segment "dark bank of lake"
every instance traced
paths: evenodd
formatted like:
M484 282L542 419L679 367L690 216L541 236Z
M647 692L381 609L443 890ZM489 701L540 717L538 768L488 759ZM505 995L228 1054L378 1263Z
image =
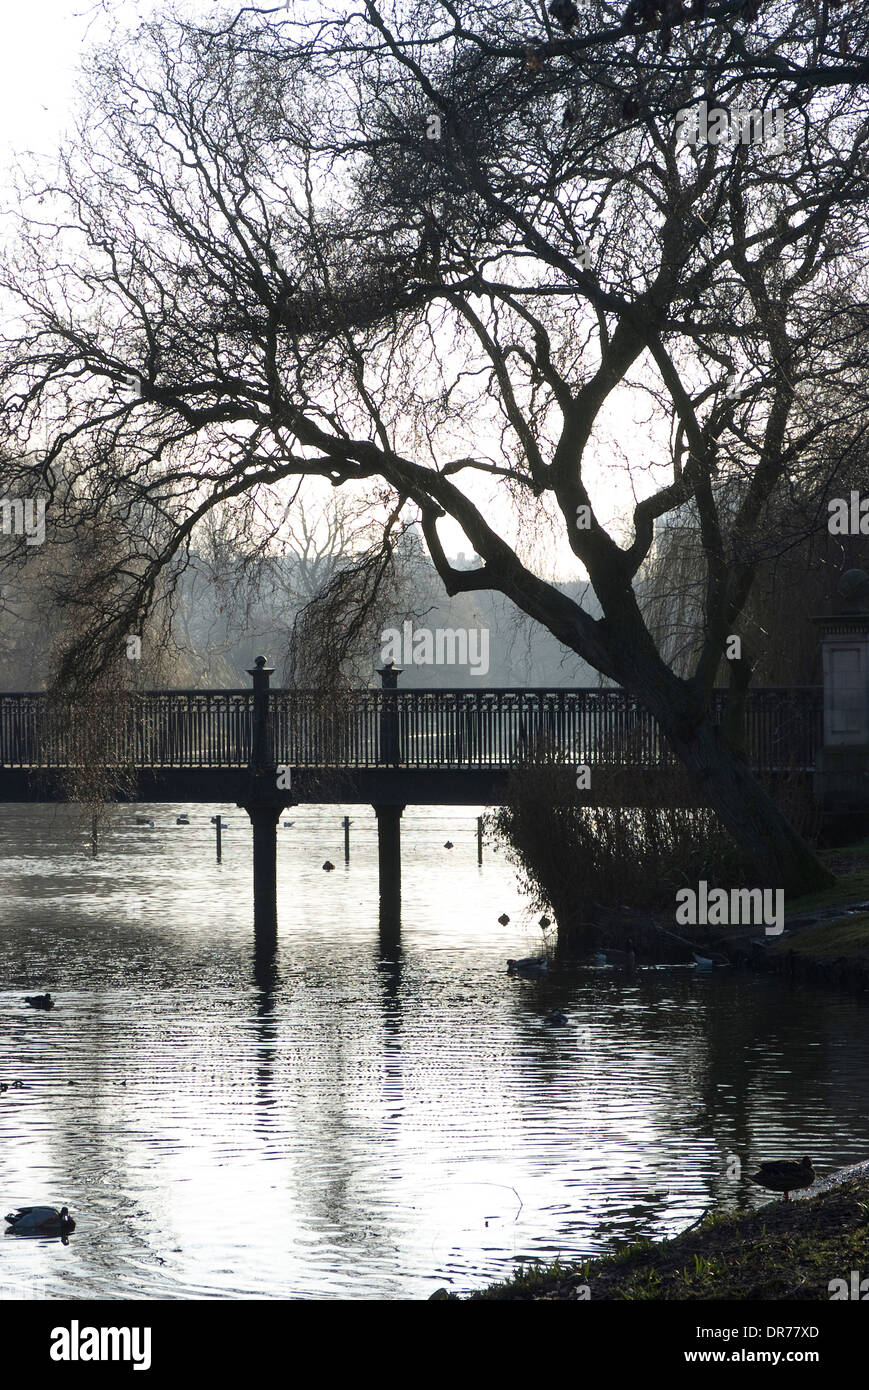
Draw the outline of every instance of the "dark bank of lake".
M96 861L81 854L90 830L71 808L2 806L0 812L0 1081L25 1083L0 1097L0 1213L30 1202L69 1202L79 1223L69 1245L0 1237L0 1295L102 1298L275 1297L424 1298L440 1285L465 1293L507 1276L520 1259L576 1259L605 1252L621 1241L675 1234L712 1203L757 1205L765 1197L741 1178L728 1176L728 1161L811 1154L820 1173L864 1158L869 1149L869 1043L866 1002L779 976L671 967L623 971L557 963L539 982L507 977L505 959L539 950L541 937L500 854L476 864L473 809L407 809L403 820L404 918L400 950L378 937L374 812L352 807L352 864L343 866L341 820L345 808L292 808L279 832L281 931L274 960L255 959L251 922L249 828L236 807L153 807L154 829L133 824L144 808L120 808ZM228 818L222 867L214 864L212 816L218 809ZM59 1003L51 1014L26 1009L22 995L50 989ZM570 1016L571 1028L552 1030L542 1020L555 1007Z

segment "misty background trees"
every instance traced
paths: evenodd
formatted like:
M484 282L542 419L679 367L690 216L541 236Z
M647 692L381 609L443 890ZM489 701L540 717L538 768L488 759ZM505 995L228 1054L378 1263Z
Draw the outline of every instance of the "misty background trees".
M281 556L250 554L227 545L226 537L210 537L202 552L192 552L171 597L144 626L143 661L129 661L125 644L110 669L113 679L122 671L131 687L231 688L249 686L248 672L257 654L268 651L277 665L276 683L305 685L309 672L299 652L296 624L346 564L349 552L343 526L321 528L324 540L315 539L313 522L297 517L299 547ZM414 665L404 670L401 685L428 688L473 688L485 685L532 687L599 685L598 674L498 595L485 592L448 599L418 538L411 532L398 558L399 583L389 601L382 595L365 631L359 633L340 675L346 685L378 686L382 630L410 621L430 628L486 628L489 632L489 668L484 680L471 674L467 666ZM81 569L57 571L58 550L50 551L56 567L50 567L40 550L8 576L0 592L0 666L4 691L41 690L51 683L64 642L69 640L71 594ZM563 584L565 594L588 603L586 583ZM458 555L452 558L456 567L473 564L471 556ZM161 660L156 668L149 655L162 642Z

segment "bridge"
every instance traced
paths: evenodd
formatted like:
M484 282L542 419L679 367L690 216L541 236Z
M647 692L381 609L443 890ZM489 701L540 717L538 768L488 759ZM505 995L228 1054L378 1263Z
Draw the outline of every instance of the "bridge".
M510 777L523 762L545 760L551 767L555 798L588 804L640 804L664 800L696 805L696 797L652 716L625 690L594 688L504 689L399 689L397 668L383 668L380 688L334 694L270 688L271 670L261 656L251 671L252 689L147 691L123 694L105 712L90 710L91 733L84 740L76 726L76 710L43 692L0 694L0 802L73 800L84 764L98 760L105 775L101 799L145 802L235 802L249 813L254 829L255 918L264 925L275 918L276 825L284 807L304 803L370 803L377 814L382 903L391 902L396 912L400 887L400 816L406 804L497 805L506 800ZM769 778L811 775L823 737L823 687L757 688L747 695L745 753L757 773ZM714 693L713 717L721 722L727 691ZM576 770L588 768L588 788L578 789Z
M384 669L384 688L351 691L325 699L321 692L269 689L270 671L263 660L253 671L254 689L130 692L108 715L99 739L105 765L131 774L133 783L110 798L157 802L238 800L250 790L250 775L285 768L286 805L307 801L424 804L496 804L512 769L534 754L566 767L574 787L573 768L658 771L679 766L652 717L636 698L619 689L583 688L525 689L398 689L396 670ZM45 692L0 694L0 801L65 800L64 777L82 755L69 706L57 705ZM811 772L823 735L823 688L754 688L747 699L745 741L748 760L760 775ZM727 691L717 690L713 699L713 719L722 720ZM585 800L596 800L593 785Z

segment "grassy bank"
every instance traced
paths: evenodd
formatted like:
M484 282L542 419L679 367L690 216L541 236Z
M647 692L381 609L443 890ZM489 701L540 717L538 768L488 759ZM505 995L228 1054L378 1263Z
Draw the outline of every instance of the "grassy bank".
M849 1278L853 1269L869 1276L869 1178L859 1177L801 1202L776 1200L751 1213L712 1214L704 1222L668 1241L639 1241L613 1255L576 1265L526 1266L511 1279L469 1296L469 1301L654 1300L830 1300L830 1281Z
M789 900L787 904L788 915L800 915L869 899L869 840L863 840L848 846L822 851L820 857L826 865L836 876L836 884L818 892Z
M768 949L771 958L787 956L790 962L804 971L815 965L821 974L827 975L836 963L843 967L853 967L861 977L852 982L863 988L862 973L869 977L869 910L842 915L850 904L864 904L869 898L869 840L842 849L826 852L824 857L838 878L833 888L788 902L786 920L788 930L783 938L770 941Z
M869 965L869 911L848 912L849 908L869 902L869 839L846 847L821 852L821 857L837 876L834 886L815 893L787 900L785 907L785 933L781 938L767 937L766 944L769 958L784 954L827 961L848 958L865 958ZM743 926L736 925L719 931L708 930L709 939L724 944L730 941L737 942L747 935Z
M786 940L773 945L772 950L789 950L805 956L824 957L869 956L869 912L842 918L837 918L797 931Z

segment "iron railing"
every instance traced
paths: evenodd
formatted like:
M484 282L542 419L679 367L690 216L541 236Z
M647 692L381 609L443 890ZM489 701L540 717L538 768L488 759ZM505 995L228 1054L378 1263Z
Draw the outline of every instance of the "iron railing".
M267 739L272 761L294 767L377 768L385 764L418 769L493 769L510 767L525 755L540 753L574 764L650 767L670 766L676 761L653 717L636 698L619 689L413 689L353 691L329 700L317 692L270 689L267 694ZM104 764L149 768L245 768L250 763L256 703L252 690L154 691L127 695L103 715L87 712L99 731L82 739L73 708L60 706L41 693L0 693L0 767L52 769L73 765L97 748ZM819 687L758 688L749 692L746 705L745 746L750 763L760 772L810 770L823 737L823 690ZM727 697L724 690L715 692L712 715L720 722Z

